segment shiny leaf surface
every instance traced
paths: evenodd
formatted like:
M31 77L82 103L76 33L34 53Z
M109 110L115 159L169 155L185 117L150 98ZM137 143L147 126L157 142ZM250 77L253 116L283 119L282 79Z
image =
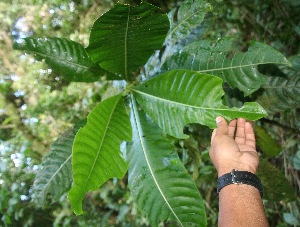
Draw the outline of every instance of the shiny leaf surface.
M282 64L289 65L290 63L281 53L269 46L258 42L252 42L247 51L244 53L236 49L233 40L221 39L213 43L208 40L203 40L189 44L177 53L167 60L163 66L163 70L176 69L187 69L215 75L221 78L225 81L232 87L236 87L240 90L243 91L245 96L249 95L261 87L260 86L266 82L267 78L266 76L262 74L257 70L257 66L261 64Z
M210 4L202 0L196 0L192 1L183 1L180 7L172 10L168 13L168 17L170 22L170 29L166 38L164 42L164 48L159 50L150 58L145 66L145 71L146 77L152 76L158 72L165 61L168 58L181 49L186 45L192 42L197 41L204 32L206 30L206 26L202 24L205 16L212 8Z
M120 94L107 99L97 105L88 116L86 126L80 129L76 135L74 142L73 149L72 167L73 171L73 178L74 184L68 195L73 211L77 214L82 214L82 201L86 192L97 189L109 179L114 177L121 178L123 177L127 170L127 165L122 156L120 150L120 145L123 140L130 141L131 139L131 127L128 115L127 115L123 98Z
M96 20L92 28L90 35L90 42L87 50L93 61L97 63L103 68L112 73L115 73L121 76L128 81L132 80L133 75L140 67L144 65L155 50L161 47L169 28L169 24L167 16L162 14L157 14L158 8L152 5L146 3L142 3L138 6L123 5L118 3L109 11Z
M55 71L61 74L65 79L69 81L82 82L91 82L98 81L101 76L107 76L108 79L121 79L105 71L92 61L81 44L62 38L25 38L22 43L14 43L14 49L26 51L26 52L34 55L37 60L44 60Z
M194 182L183 166L171 142L166 137L158 126L138 107L137 103L133 100L132 114L131 119L133 127L133 143L127 153L127 157L129 164L128 177L129 187L131 191L131 195L138 206L148 217L152 226L157 226L159 221L166 220L176 221L179 226L206 226L206 219L205 210L203 201Z
M241 117L251 120L255 120L260 118L266 116L266 113L260 105L254 102L245 103L241 108L230 108L222 104L222 97L224 93L222 89L222 80L218 77L206 74L201 74L197 72L185 70L174 70L153 78L132 89L137 100L140 105L151 118L162 128L164 132L178 138L186 138L187 136L183 134L183 127L189 123L197 123L209 126L211 128L216 127L215 118L221 115L229 120L234 118Z

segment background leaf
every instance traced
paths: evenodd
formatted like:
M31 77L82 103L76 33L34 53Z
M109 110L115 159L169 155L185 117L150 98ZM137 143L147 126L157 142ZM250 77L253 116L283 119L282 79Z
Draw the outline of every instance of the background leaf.
M212 10L212 6L208 2L201 0L194 0L192 1L188 0L183 3L178 9L176 8L170 11L168 15L171 24L169 33L168 34L167 39L170 39L174 43L180 39L184 40L192 33L193 29L198 28L204 19L206 13Z
M127 115L123 98L120 94L107 99L97 105L92 111L87 118L87 123L85 127L79 130L76 135L73 147L73 154L72 163L74 184L68 195L73 211L77 214L82 214L82 201L86 192L97 189L109 179L114 177L121 178L123 177L127 170L127 166L120 152L120 144L123 140L130 141L131 139L131 127L128 115Z
M129 186L131 191L131 195L138 206L148 217L152 226L157 226L160 220L172 220L178 222L179 226L206 226L206 215L203 201L192 179L183 166L172 144L166 137L158 126L149 118L145 114L137 105L134 99L133 104L131 119L133 127L133 142L127 154L127 158L129 163L128 178Z
M289 213L284 213L283 216L285 221L290 225L294 226L298 226L300 225L299 221L293 214Z
M146 77L152 76L157 73L158 73L165 60L171 56L176 52L181 49L186 45L192 42L198 41L203 34L207 26L203 22L206 13L212 10L211 5L205 1L201 0L186 0L177 8L175 8L168 13L168 17L170 22L170 29L166 38L164 42L164 47L159 50L150 58L145 66L145 71Z
M269 77L265 84L262 86L261 93L257 98L256 101L262 105L269 113L279 112L281 111L293 109L300 106L300 73L293 73L293 75L286 78L282 77Z
M293 169L294 167L295 169L300 171L300 148L292 158Z
M259 147L267 157L274 157L278 155L282 150L281 146L266 132L267 131L262 128L263 127L255 126L255 130L256 142Z
M215 118L221 115L229 120L234 118L241 117L251 120L255 120L267 115L264 110L258 103L245 103L243 107L239 108L229 108L222 104L222 97L224 93L222 89L222 80L214 76L186 70L174 70L153 78L132 89L137 100L140 105L151 118L167 133L178 138L185 138L188 136L183 134L183 127L189 123L197 123L209 126L211 128L216 127Z
M167 16L162 14L157 14L158 8L146 3L142 3L138 6L133 6L120 4L116 4L112 9L100 17L93 25L90 35L90 42L87 50L93 61L100 64L100 66L110 72L119 74L128 81L132 79L132 74L138 70L138 68L145 64L154 51L161 47L166 34L169 28L169 24Z
M290 201L296 200L296 196L293 189L290 184L288 180L285 177L283 173L270 163L264 159L260 159L259 169L258 167L257 175L260 179L263 185L264 194L264 198L271 201L279 201L283 200Z
M42 169L38 171L33 185L33 200L38 206L42 206L48 204L49 202L53 203L59 201L60 197L66 192L70 189L72 181L72 167L71 163L72 151L72 147L75 135L79 129L85 125L85 121L81 121L74 126L74 128L68 130L61 134L59 138L52 144L51 149L47 155L43 159L42 165L43 165Z
M37 60L41 60L45 59L45 62L55 71L61 74L65 79L69 81L82 82L91 82L98 81L101 76L108 76L108 79L121 79L109 73L108 73L102 69L90 59L82 45L76 42L72 41L62 38L25 38L22 43L14 43L14 49L18 50L22 50L27 52L33 54Z
M296 54L298 55L291 56L289 59L289 60L292 64L292 67L299 72L300 72L300 54Z
M189 44L177 53L170 57L163 66L164 71L171 69L186 69L212 74L218 76L228 83L231 87L235 87L244 92L245 96L250 94L259 89L262 84L264 84L267 78L266 76L258 72L257 65L270 63L277 64L283 64L290 65L289 61L279 52L271 47L258 42L252 42L248 50L244 53L236 49L236 45L232 40L224 39L220 39L213 43L208 40L203 40Z

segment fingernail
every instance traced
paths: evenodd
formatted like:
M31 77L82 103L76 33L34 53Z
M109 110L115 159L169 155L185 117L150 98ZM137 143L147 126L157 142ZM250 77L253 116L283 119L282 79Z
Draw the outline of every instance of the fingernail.
M222 117L218 116L216 119L216 123L218 124L222 121Z

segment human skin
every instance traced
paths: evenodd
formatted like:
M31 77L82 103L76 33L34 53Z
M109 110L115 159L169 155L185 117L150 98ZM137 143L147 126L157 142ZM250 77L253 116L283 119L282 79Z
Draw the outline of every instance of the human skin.
M234 169L241 171L247 171L256 174L259 162L259 157L256 150L255 134L252 125L243 118L235 119L228 124L223 117L216 117L217 127L213 132L211 139L210 157L218 173L218 177L230 172ZM219 227L265 227L269 226L266 217L261 197L258 189L252 186L245 184L230 184L221 189L219 196L219 218L218 223Z

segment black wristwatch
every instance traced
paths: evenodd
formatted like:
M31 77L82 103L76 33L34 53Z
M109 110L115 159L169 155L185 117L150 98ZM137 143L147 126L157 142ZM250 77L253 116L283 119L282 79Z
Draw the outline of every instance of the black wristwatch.
M262 198L263 196L263 188L259 178L254 174L250 172L246 171L239 171L234 169L229 173L225 174L218 178L217 183L217 193L219 193L222 188L228 185L233 184L245 184L250 185L256 187L259 191Z

